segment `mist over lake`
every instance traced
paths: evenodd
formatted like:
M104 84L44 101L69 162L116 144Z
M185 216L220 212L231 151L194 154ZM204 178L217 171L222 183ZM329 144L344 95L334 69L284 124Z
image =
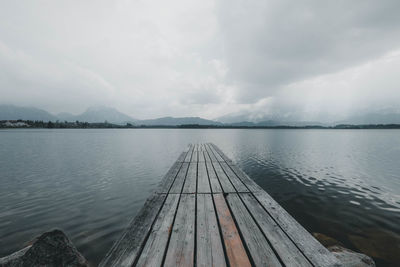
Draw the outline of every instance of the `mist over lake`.
M282 130L204 129L97 129L84 130L68 129L46 130L15 129L0 131L0 257L5 256L23 247L26 242L45 231L56 227L64 230L88 260L97 264L118 238L172 164L189 143L212 142L217 145L310 232L322 233L339 241L349 248L371 255L379 266L392 265L400 260L397 251L400 241L400 163L400 130ZM373 244L374 250L366 244Z

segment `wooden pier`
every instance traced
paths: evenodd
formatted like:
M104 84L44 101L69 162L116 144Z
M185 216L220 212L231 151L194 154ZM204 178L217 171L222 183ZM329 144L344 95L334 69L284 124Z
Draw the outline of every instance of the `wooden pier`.
M340 266L338 260L277 203L274 199L253 181L242 171L214 144L190 145L188 151L183 152L162 180L157 190L147 201L139 213L100 264L100 266Z

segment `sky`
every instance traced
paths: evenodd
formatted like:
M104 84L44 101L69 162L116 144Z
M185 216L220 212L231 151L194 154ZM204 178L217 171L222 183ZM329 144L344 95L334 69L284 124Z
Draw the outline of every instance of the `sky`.
M0 0L0 103L43 108L53 113L66 112L77 114L92 106L106 106L113 107L135 118L142 119L166 116L197 116L212 119L229 114L249 114L254 117L274 115L296 116L304 120L336 120L349 115L370 112L400 112L400 1L394 0L313 1L259 0L180 0L158 1L150 0L134 1L122 0L104 1L44 0L28 1Z

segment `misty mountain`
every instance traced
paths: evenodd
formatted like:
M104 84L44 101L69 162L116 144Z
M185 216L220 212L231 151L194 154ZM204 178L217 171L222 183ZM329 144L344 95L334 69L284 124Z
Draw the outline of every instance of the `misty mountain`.
M358 115L352 116L347 118L347 119L335 122L335 124L400 124L400 113L367 113L369 114Z
M74 115L70 113L64 112L60 113L59 113L56 115L59 120L62 121L75 121L74 118L78 115Z
M116 124L131 122L131 123L137 121L137 120L125 114L120 112L113 108L100 106L98 107L91 107L81 114L75 115L68 113L62 113L58 114L58 118L63 121L77 121L93 123L96 122L102 122L106 121L112 123L118 123Z
M155 126L153 125L162 126L166 126L185 125L191 124L204 125L224 125L220 122L218 122L211 120L209 120L198 117L182 117L178 118L172 117L163 117L161 118L145 120L141 120L136 122L137 125L144 125Z
M226 123L225 125L233 126L238 127L265 127L286 126L293 126L297 127L312 126L327 126L324 124L319 122L307 121L297 121L299 122L293 121L284 121L266 120L268 121L252 122L247 121L232 123Z
M0 120L25 120L52 121L56 121L58 118L55 116L44 110L32 107L20 107L12 105L0 105Z
M205 119L198 117L165 117L153 119L142 120L138 120L118 111L118 110L108 107L91 107L81 114L77 115L66 113L61 113L54 115L44 110L32 107L20 107L12 105L0 105L0 120L25 120L56 121L56 120L73 122L75 121L95 123L96 122L107 122L119 124L131 123L137 125L160 126L170 126L195 124L199 125L232 126L245 126L249 127L260 126L296 126L300 127L305 126L325 126L341 124L351 124L355 125L368 124L400 124L400 113L392 112L377 112L351 116L346 119L327 124L316 121L303 121L293 116L267 115L259 115L251 113L243 114L231 114L212 120Z
M283 114L279 113L273 114L261 114L258 112L243 112L239 113L231 113L217 118L214 120L221 122L225 124L232 124L246 122L252 122L256 124L260 123L262 125L269 126L273 126L269 124L274 124L278 123L278 124L290 122L293 123L295 122L298 123L302 121L301 117L297 114Z
M234 114L230 114L217 118L216 120L221 122L226 125L235 126L244 126L248 127L257 126L298 126L298 127L311 125L316 126L322 126L326 124L318 121L307 121L301 120L300 116L292 115L271 114L269 115L261 115L257 113L253 113L249 112L249 113Z

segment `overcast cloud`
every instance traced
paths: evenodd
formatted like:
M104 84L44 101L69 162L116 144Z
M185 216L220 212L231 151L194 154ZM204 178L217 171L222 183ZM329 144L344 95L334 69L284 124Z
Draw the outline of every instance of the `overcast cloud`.
M325 120L331 116L339 118L352 113L381 110L400 110L400 2L396 0L324 1L201 0L137 1L61 1L0 1L0 103L4 103L43 108L54 113L63 112L79 113L92 105L104 105L114 107L136 118L150 118L162 116L200 116L211 119L230 113L248 112L256 116L268 114L299 114L306 120Z

